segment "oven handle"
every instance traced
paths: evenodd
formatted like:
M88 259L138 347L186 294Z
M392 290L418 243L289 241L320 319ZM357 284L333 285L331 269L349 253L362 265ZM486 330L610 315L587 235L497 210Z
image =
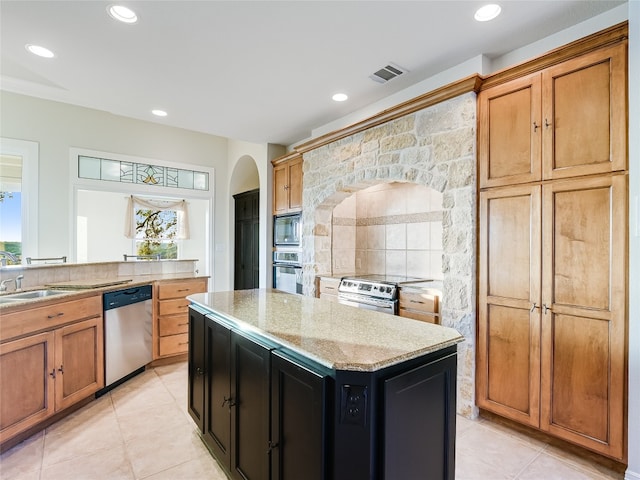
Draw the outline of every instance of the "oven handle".
M384 311L388 310L395 313L395 301L391 302L386 305L383 305L376 302L370 302L363 299L354 300L339 294L338 297L338 303L346 305L353 306L360 308L376 309Z

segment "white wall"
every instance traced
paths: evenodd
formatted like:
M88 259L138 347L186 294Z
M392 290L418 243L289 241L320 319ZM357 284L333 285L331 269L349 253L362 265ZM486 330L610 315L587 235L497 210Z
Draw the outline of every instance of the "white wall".
M71 251L74 218L70 192L72 177L69 166L69 151L73 147L128 155L174 163L185 163L214 168L214 177L212 184L214 195L214 245L223 253L229 250L227 243L229 193L228 188L227 138L219 137L113 115L106 112L0 91L0 121L3 137L32 141L39 144L38 256L52 256ZM214 265L211 285L217 290L228 288L229 268L228 255L214 255Z

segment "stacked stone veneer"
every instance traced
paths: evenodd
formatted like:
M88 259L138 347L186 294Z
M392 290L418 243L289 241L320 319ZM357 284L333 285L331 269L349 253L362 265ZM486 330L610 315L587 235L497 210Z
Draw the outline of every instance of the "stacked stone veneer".
M441 324L458 329L466 341L458 346L458 412L466 416L475 416L474 387L475 382L476 254L476 97L474 93L468 93L307 152L303 156L303 233L302 237L304 294L314 295L316 274L332 274L331 240L332 216L333 208L356 191L381 182L412 182L433 188L443 193L443 296L441 302Z

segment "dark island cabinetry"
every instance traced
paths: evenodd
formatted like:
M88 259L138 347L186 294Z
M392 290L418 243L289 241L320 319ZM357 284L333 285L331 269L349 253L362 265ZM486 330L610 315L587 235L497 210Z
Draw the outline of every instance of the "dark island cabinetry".
M223 320L192 307L189 314L192 334L189 361L189 412L201 431L203 441L233 479L279 479L283 480L327 478L324 472L325 449L323 443L326 418L324 414L325 376L293 361L281 353L273 351L275 346L258 338L254 338L234 329Z
M388 315L372 313L372 319L359 310L321 300L282 293L236 292L197 294L190 308L189 411L200 430L204 442L232 479L253 480L372 480L421 479L455 480L456 375L457 365L456 343L459 335L447 328L394 317L412 335L424 333L438 342L438 348L422 351L410 350L400 361L372 363L371 356L386 346L357 339L369 334L361 329L342 346L339 333L335 334L336 341L326 342L333 331L313 323L314 318L304 318L296 306L304 304L306 313L318 310L317 317L328 311L347 323L351 317L366 324L368 317L373 327L384 328ZM304 331L286 331L295 321L306 324ZM266 311L272 311L259 323L250 320ZM325 350L308 348L319 341ZM406 343L420 344L413 335ZM222 298L219 308L214 308L216 298ZM265 300L266 310L254 300ZM397 357L398 346L389 350ZM269 321L278 323L270 330Z

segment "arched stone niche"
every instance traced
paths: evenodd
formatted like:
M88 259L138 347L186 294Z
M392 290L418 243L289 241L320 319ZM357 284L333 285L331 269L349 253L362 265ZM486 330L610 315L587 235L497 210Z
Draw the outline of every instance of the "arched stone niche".
M322 146L303 154L303 292L308 295L314 295L316 274L331 274L332 214L334 207L355 192L375 184L393 182L410 182L430 187L443 194L443 273L443 296L441 302L441 324L458 330L465 338L465 342L459 345L458 382L458 412L470 418L478 414L474 404L475 365L476 271L476 93L468 93Z

